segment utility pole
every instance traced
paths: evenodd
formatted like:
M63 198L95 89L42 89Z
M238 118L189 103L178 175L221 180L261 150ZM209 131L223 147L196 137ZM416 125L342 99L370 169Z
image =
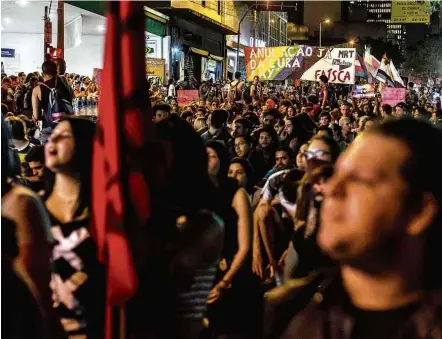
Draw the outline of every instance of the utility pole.
M61 53L61 57L64 58L64 0L58 0L57 17L58 17L57 22L57 48L60 49Z
M43 60L44 62L49 47L52 42L52 24L50 20L49 14L49 10L50 11L48 6L45 6L44 11L44 19L43 17L44 25L44 45Z

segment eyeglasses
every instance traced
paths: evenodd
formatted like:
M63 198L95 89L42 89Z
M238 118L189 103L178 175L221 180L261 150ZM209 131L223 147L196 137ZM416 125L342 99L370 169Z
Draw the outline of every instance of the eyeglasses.
M323 156L330 155L330 152L322 150L318 150L316 151L306 151L301 154L307 159L307 160L315 158L319 158Z

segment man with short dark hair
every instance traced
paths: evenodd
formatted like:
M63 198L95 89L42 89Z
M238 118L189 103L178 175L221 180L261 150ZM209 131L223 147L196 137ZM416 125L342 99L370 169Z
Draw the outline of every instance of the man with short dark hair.
M399 102L395 107L395 111L394 115L398 118L399 118L405 115L406 113L406 104L403 102Z
M170 114L171 109L170 105L167 104L163 102L162 102L155 104L153 107L153 118L155 123L157 123L163 120L168 118Z
M215 140L222 142L228 148L231 138L229 134L226 129L227 122L228 116L228 112L223 109L215 109L210 115L210 123L209 130L207 131L201 136L204 141Z
M434 150L442 150L442 131L425 122L405 118L397 120L388 120L384 123L371 129L354 141L338 160L334 174L325 185L324 195L317 241L321 249L339 264L338 270L324 274L325 278L313 283L312 298L305 308L301 305L295 305L299 311L291 320L287 329L281 338L347 339L360 338L401 338L414 339L439 337L442 332L442 272L440 268L442 229L442 162L434 156Z
M328 127L331 122L331 117L330 113L326 112L324 112L319 115L319 122L320 126L326 126Z
M250 123L247 119L243 118L238 118L234 120L232 128L232 137L243 135L245 136L250 135L251 124Z
M30 187L36 192L40 192L44 187L44 182L43 177L44 175L45 163L44 146L39 145L29 149L29 150L25 157L25 160L28 165L30 171L32 171L32 177L25 177L30 183Z
M391 105L387 104L383 104L381 107L381 115L383 119L391 118L392 116L392 109Z
M19 156L21 162L25 162L25 157L30 148L36 146L30 142L28 138L27 133L26 126L24 121L17 117L11 117L6 119L7 125L8 125L11 137L11 142L13 147L17 152Z
M294 156L293 151L290 147L286 146L281 146L276 149L275 154L275 164L274 168L279 169L287 168L293 166L293 158Z

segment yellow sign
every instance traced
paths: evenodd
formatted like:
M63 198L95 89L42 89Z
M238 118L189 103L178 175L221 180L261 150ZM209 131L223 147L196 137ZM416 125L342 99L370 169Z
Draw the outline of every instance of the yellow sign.
M237 15L235 11L234 2L233 0L225 0L221 1L217 0L204 0L206 1L198 0L171 0L171 7L181 9L187 9L191 11L196 15L212 22L218 25L236 32L237 30L237 25L235 25L234 20Z
M146 74L148 78L156 77L160 78L160 82L164 85L165 71L165 60L163 59L150 58L146 58Z
M429 1L404 1L392 0L391 21L393 23L430 23L430 10Z

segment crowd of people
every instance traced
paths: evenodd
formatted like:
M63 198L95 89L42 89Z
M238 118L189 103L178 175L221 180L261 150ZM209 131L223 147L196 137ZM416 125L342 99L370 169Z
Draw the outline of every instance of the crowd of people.
M440 88L416 90L411 82L408 86L406 100L391 108L381 97L353 98L349 87L330 85L326 76L321 76L319 84L303 83L299 87L263 84L258 77L248 84L237 72L234 79L223 84L209 81L199 85L199 101L184 107L179 104L173 79L163 95L158 88L151 88L152 114L158 143L149 188L154 207L147 226L135 234L128 234L140 283L135 297L127 303L128 324L133 338L200 339L297 338L301 339L440 338L442 331L442 274L438 262L442 232L442 163L436 158L442 149ZM73 98L98 92L90 78L67 74L64 63L44 62L41 77L37 74L2 77L2 271L7 309L3 323L10 338L104 338L105 268L98 260L93 235L90 231L92 144L96 129L94 121L73 115Z

